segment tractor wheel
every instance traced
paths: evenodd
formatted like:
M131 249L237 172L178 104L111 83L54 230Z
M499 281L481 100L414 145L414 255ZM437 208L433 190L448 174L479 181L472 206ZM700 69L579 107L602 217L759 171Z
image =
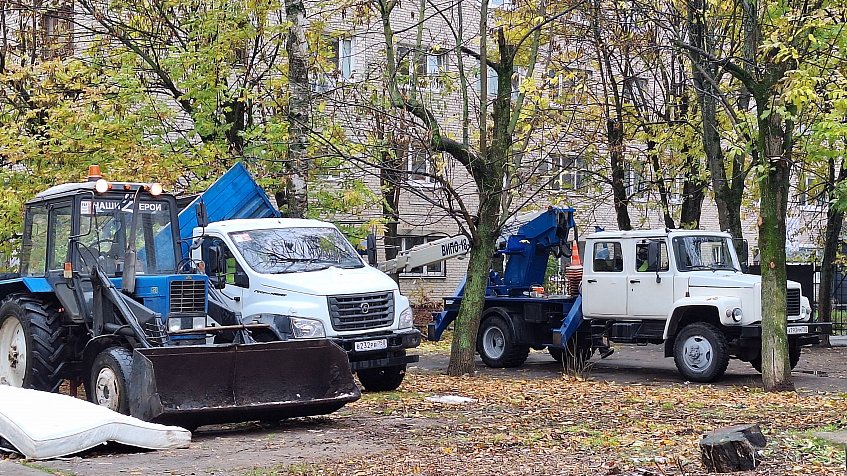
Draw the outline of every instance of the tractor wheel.
M790 368L793 370L799 362L800 357L801 353L801 349L799 345L789 343L789 360ZM758 356L749 361L754 368L754 369L761 373L762 369L762 364L761 353Z
M122 347L111 347L98 354L94 361L91 369L89 389L91 389L89 400L94 403L103 406L120 413L129 414L128 388L131 369L132 351Z
M43 302L32 295L12 294L0 303L0 384L10 385L15 387L28 388L51 392L57 391L62 380L60 372L64 363L66 343L65 338L67 330L62 325L61 313L53 306Z
M511 328L499 312L485 317L480 326L477 341L477 349L483 361L487 366L495 368L518 367L525 362L529 354L529 347L518 345L515 341Z
M715 326L705 323L694 323L683 328L676 337L674 345L674 359L679 372L687 379L691 381L708 383L718 380L725 372L729 361L728 346L725 336Z
M388 367L358 370L356 373L360 382L366 391L375 392L388 391L392 391L398 388L401 384L405 376L406 368L406 364Z

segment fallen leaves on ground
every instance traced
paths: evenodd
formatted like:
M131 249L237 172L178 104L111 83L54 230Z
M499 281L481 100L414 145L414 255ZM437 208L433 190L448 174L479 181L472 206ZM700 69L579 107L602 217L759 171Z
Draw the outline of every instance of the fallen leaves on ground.
M722 390L709 386L664 386L624 385L569 378L532 380L484 377L450 377L436 374L410 373L399 390L391 393L365 394L362 399L348 406L348 412L378 418L392 418L392 426L375 425L371 436L385 440L386 450L380 454L310 466L307 470L285 470L274 474L347 475L518 475L533 474L556 475L686 475L703 474L698 444L704 432L739 423L758 423L768 440L759 469L745 474L767 475L800 474L844 475L844 450L811 437L811 431L847 428L847 401L840 395L826 394L766 393L754 388ZM476 401L449 405L426 399L443 395L467 397Z

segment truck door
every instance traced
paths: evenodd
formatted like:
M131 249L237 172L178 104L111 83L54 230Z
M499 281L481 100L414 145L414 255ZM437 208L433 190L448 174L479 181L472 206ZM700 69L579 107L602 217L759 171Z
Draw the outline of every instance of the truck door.
M584 268L584 276L582 289L583 303L583 313L587 316L625 316L627 309L627 284L621 243L617 241L594 241Z
M641 240L632 242L634 248L626 265L627 275L629 315L650 319L666 319L673 302L673 276L669 269L668 249L665 240Z
M206 273L210 278L210 285L219 288L226 300L227 308L233 311L241 312L243 306L244 290L249 287L246 274L243 269L225 243L220 238L209 237L204 240L201 249L201 255L206 267Z

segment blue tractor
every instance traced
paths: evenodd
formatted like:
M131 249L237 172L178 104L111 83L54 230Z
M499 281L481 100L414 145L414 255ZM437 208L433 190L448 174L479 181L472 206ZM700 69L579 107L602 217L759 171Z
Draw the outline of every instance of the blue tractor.
M0 275L0 384L55 392L65 380L74 391L81 382L90 401L150 421L179 424L190 429L204 424L260 419L267 420L328 413L361 396L343 350L325 339L267 343L257 343L250 337L251 325L245 325L237 314L217 305L207 275L197 272L197 266L182 256L175 197L162 191L161 185L105 181L93 166L87 182L60 184L40 193L26 204L19 273ZM237 335L229 343L215 344L215 336L224 332Z

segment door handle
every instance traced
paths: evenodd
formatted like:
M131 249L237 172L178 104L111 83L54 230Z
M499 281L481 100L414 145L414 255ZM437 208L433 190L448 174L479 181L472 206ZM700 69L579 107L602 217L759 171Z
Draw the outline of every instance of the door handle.
M635 279L631 279L630 282L631 283L635 284L636 283L640 283L640 280Z
M596 279L587 279L587 282L590 283L595 283L597 282Z

